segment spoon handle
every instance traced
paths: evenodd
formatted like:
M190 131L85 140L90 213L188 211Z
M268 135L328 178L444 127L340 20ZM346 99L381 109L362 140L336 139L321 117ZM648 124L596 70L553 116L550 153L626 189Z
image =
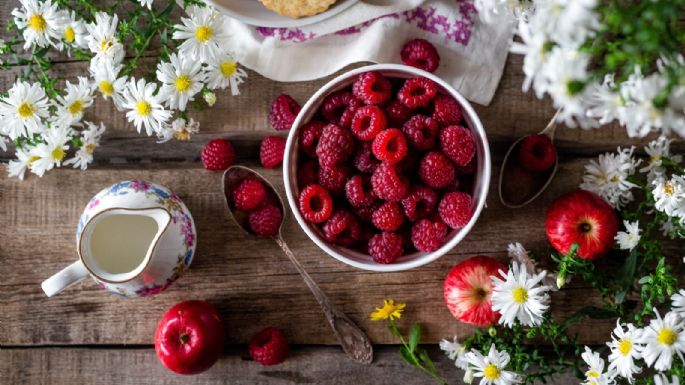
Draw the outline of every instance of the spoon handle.
M334 333L346 354L355 361L364 364L370 364L373 359L373 348L366 334L346 315L335 307L319 287L302 266L285 242L280 234L274 237L274 239L296 268L315 297L322 309Z

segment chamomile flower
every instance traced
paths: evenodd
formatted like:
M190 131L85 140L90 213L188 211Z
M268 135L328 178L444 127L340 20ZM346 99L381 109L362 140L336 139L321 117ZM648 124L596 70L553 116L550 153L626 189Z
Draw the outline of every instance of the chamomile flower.
M111 97L116 108L121 111L122 107L123 99L122 95L127 83L127 76L117 77L123 66L120 64L115 64L110 61L99 62L97 61L92 61L89 70L93 79L93 83L106 101Z
M10 160L7 166L8 172L9 177L16 177L21 180L24 180L26 170L30 167L31 157L28 152L21 148L17 148L15 152L17 159L15 160Z
M588 86L588 90L586 94L586 100L589 107L587 114L590 117L598 119L599 124L606 124L614 120L618 120L621 124L625 124L627 109L624 96L614 91L615 85L614 78L614 74L607 74L603 82L593 82Z
M652 191L655 201L655 208L671 217L685 217L685 179L681 176L677 175L673 175L671 179L658 179L652 182L654 187Z
M194 100L194 96L202 89L204 85L205 75L202 71L202 65L199 61L172 54L169 61L160 63L156 73L158 79L162 82L162 86L159 92L159 98L164 101L166 105L172 109L176 109L184 111L188 102Z
M62 22L60 25L60 29L61 39L57 47L61 51L65 49L68 49L73 46L81 48L88 48L88 43L86 37L87 37L85 23L81 20L76 18L75 12L73 11L62 11Z
M445 352L449 359L455 361L455 366L463 370L468 370L468 363L466 359L466 351L463 345L459 343L456 336L451 341L446 339L442 339L439 344L440 349Z
M643 148L649 157L644 168L643 166L639 171L643 173L647 172L647 179L650 184L655 180L663 176L665 172L663 165L663 159L669 159L680 164L682 160L682 155L671 155L670 150L670 145L673 141L662 135L658 138L650 142Z
M39 47L47 47L56 43L61 39L60 31L61 15L56 4L52 4L52 0L45 0L40 2L36 0L20 0L22 8L13 10L14 21L18 28L22 31L25 42L24 49L30 49L34 43Z
M91 122L85 122L87 128L81 132L81 141L82 145L76 153L74 157L65 161L65 165L72 164L74 168L79 168L83 170L87 169L88 164L92 163L93 159L93 154L96 148L99 146L101 138L106 129L102 122L99 126Z
M220 43L227 38L227 34L225 22L225 18L211 7L206 7L202 8L194 5L186 8L187 13L189 17L181 17L182 24L174 26L175 31L173 34L173 39L185 40L179 47L179 54L182 56L189 56L191 59L205 63L212 57L221 54Z
M540 272L535 261L531 257L528 252L521 243L515 242L517 243L510 243L507 248L508 257L513 261L517 262L526 268L529 274L535 274ZM556 283L556 274L547 273L545 277L542 281L542 284L550 287L550 290L554 291L558 290Z
M92 85L86 77L78 77L78 84L73 84L68 81L66 83L66 96L57 96L56 101L57 112L55 121L59 125L70 126L79 122L83 116L84 110L93 104L93 92Z
M617 319L617 324L612 336L612 341L606 344L611 349L611 353L608 358L609 362L609 371L614 371L620 376L627 379L631 384L633 381L633 375L641 372L635 361L641 358L640 352L641 347L638 342L641 336L642 330L636 328L631 324L621 325Z
M542 69L548 59L549 53L547 47L550 43L546 34L536 31L532 31L530 25L525 22L520 22L518 26L518 35L522 42L513 42L510 51L514 53L524 55L523 71L526 76L523 83L522 88L524 92L528 91L532 85L538 98L542 98L546 90L547 83L546 83Z
M535 21L539 23L542 29L550 35L553 41L562 46L577 47L599 26L598 16L594 9L598 0L549 0L547 1L540 1L535 3L536 8Z
M620 231L616 234L615 239L618 244L620 249L627 250L631 250L636 247L639 242L640 238L640 234L639 221L631 222L624 220L623 223L627 231Z
M683 361L683 352L685 352L685 323L681 317L675 312L669 312L662 318L655 308L656 318L651 320L649 325L645 327L639 342L645 345L641 352L643 359L648 366L653 367L658 371L665 371L671 368L674 354L677 354Z
M129 111L126 114L128 120L134 124L139 133L144 126L148 136L160 131L163 125L171 116L171 111L165 110L155 92L158 86L154 83L148 83L143 79L136 80L132 77L127 84L123 94L123 99L122 108Z
M679 315L681 318L685 318L685 289L680 289L679 293L676 293L671 296L672 306L672 311Z
M678 378L675 374L671 376L670 382L666 375L662 374L658 374L654 376L654 384L657 385L680 385L680 381Z
M601 358L599 353L593 351L586 346L584 353L580 354L582 358L588 366L588 370L584 373L586 378L583 384L588 385L605 385L614 383L615 372L611 370L605 372L605 361Z
M45 142L37 145L31 153L32 157L37 157L30 160L29 168L32 172L40 177L47 171L60 166L66 155L66 151L70 148L67 143L71 140L70 133L71 131L67 126L57 126L46 129L42 137Z
M215 89L219 88L224 89L230 87L232 95L240 95L239 85L242 84L247 76L247 74L243 69L238 67L238 64L234 57L228 51L215 57L210 58L207 69L207 84L210 89Z
M633 200L633 195L631 189L638 186L628 180L628 177L634 174L640 161L633 158L634 147L623 149L619 147L617 153L607 153L600 155L597 161L593 160L585 166L585 172L580 188L593 192L603 198L615 208L619 209L626 204Z
M499 271L500 276L492 276L493 290L491 299L492 309L501 313L499 323L511 328L516 320L526 326L538 325L542 322L544 313L548 310L550 298L548 292L551 288L540 284L546 275L546 271L533 275L529 274L525 267L513 261L508 272Z
M654 101L659 95L668 85L668 79L664 76L657 73L645 77L641 74L639 66L631 77L621 85L622 90L630 100L628 106L625 126L630 137L643 137L647 135L655 128L665 128L670 127L675 116L674 111L667 106L659 107L655 105Z
M3 123L0 127L0 132L8 136L13 140L22 135L30 136L41 131L43 127L42 119L48 117L48 101L44 89L37 83L32 84L19 80L12 87L8 92L8 96L0 99L0 117L2 117Z
M96 54L97 61L112 61L115 65L121 63L125 54L123 45L118 40L115 35L119 18L116 14L110 15L104 12L98 12L95 16L95 23L86 25L88 33L87 40L89 49Z
M189 122L182 118L178 118L171 123L171 125L165 124L162 129L158 134L159 139L158 143L163 143L173 139L184 141L190 140L192 134L199 132L199 122L197 122L191 118Z
M487 356L482 355L480 352L473 350L466 354L466 360L469 366L469 369L474 377L481 377L479 385L506 385L517 384L521 382L520 377L514 372L505 370L510 360L509 354L505 351L497 351L494 344L492 344Z

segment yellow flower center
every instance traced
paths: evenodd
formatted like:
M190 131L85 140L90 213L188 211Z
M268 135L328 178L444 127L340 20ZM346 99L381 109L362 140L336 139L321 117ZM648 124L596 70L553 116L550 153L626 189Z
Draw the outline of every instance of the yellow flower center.
M598 378L600 377L600 373L598 371L594 370L589 370L591 371L586 372L586 377L591 378Z
M99 88L100 92L104 95L111 95L114 91L114 89L112 83L106 80L102 80L99 84Z
M142 100L137 103L136 108L137 111L139 115L144 116L148 116L151 112L152 109L150 104L146 101Z
M674 193L674 189L673 184L669 181L670 182L666 182L664 186L664 193L669 196L672 196Z
M64 36L66 42L71 43L75 40L75 33L72 27L70 26L65 27Z
M106 52L107 51L111 48L113 44L111 40L102 40L100 44L100 49L102 52Z
M29 157L27 162L30 167L33 163L34 163L40 159L40 157L35 155L34 155L30 157Z
M624 356L628 356L632 348L632 344L630 340L625 339L621 339L619 342L618 347L618 351Z
M528 294L526 289L522 287L518 287L514 289L512 293L514 301L518 304L522 304L526 302L528 298Z
M178 92L184 92L188 90L190 88L192 84L192 80L187 75L183 75L178 77L177 77L175 81L175 86Z
M28 25L34 30L39 32L43 32L46 28L47 27L47 23L45 19L42 15L38 14L32 14L28 19Z
M65 156L66 155L64 150L60 147L56 148L51 152L51 157L56 161L62 161Z
M31 117L34 115L35 109L33 105L27 102L22 102L19 106L17 110L20 117L24 119Z
M493 381L499 379L500 375L500 369L496 366L492 364L487 364L483 370L483 374L485 378L491 381Z
M93 143L90 143L85 146L85 148L87 153L92 154L95 150L97 146L97 145Z
M191 136L189 131L188 131L184 129L175 133L174 133L173 137L178 140L181 141L185 141L189 140Z
M232 76L235 72L237 68L236 63L231 61L224 61L226 62L222 62L220 66L220 70L223 76L227 78Z
M666 345L672 345L676 342L677 338L676 334L672 329L668 328L662 328L659 332L657 336L657 341L659 344Z
M84 107L84 102L80 99L78 99L68 106L68 110L71 115L73 116L78 114L83 111Z
M195 30L195 34L196 38L199 42L204 43L210 39L211 39L213 35L213 31L212 30L209 26L205 25L199 27Z

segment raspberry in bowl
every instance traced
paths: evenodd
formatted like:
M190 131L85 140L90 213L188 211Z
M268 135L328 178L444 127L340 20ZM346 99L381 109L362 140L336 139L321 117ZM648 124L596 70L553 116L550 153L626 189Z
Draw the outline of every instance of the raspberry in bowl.
M432 262L453 249L469 232L483 209L488 190L491 168L488 142L480 120L468 102L446 82L423 70L403 65L381 64L359 68L340 75L318 90L301 109L288 136L283 163L285 187L288 203L298 223L309 237L326 253L351 266L372 271L402 271Z

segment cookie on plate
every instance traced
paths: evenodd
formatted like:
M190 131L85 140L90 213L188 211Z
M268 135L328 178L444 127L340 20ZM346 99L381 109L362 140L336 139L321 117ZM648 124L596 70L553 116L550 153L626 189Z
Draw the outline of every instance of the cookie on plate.
M334 4L336 0L259 0L265 7L283 16L294 18L298 18L306 16L312 16L324 12Z

